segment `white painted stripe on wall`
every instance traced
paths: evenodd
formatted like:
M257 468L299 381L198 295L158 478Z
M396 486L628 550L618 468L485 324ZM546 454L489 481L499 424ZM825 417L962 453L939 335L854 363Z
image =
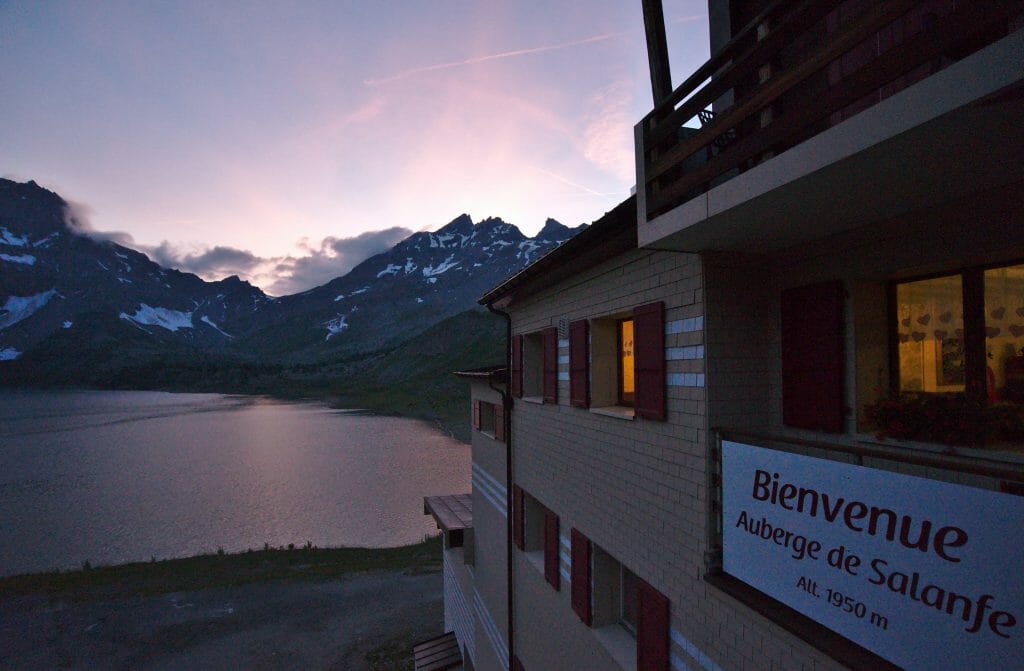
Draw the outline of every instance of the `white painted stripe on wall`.
M480 479L475 472L471 481L475 491L479 492L502 516L507 518L507 500L498 496L490 487L486 482Z
M567 349L569 346L569 340L567 339L559 339L558 342L558 348L563 349Z
M479 481L473 479L473 484L474 490L478 493L499 512L502 516L507 518L507 513L504 506L499 501L494 498L493 494L488 491Z
M696 317L666 322L665 334L671 334L689 332L693 332L703 330L703 316Z
M666 360L695 360L704 358L704 345L680 347L672 347L666 349Z
M471 657L476 657L475 644L475 630L471 613L460 584L455 576L453 568L447 555L443 553L444 593L444 625L446 631L454 631L457 639L461 645L465 647Z
M705 375L702 373L668 373L666 380L668 386L685 387L705 387Z
M693 671L691 667L684 662L679 656L672 652L671 659L672 667L680 671Z
M562 578L567 584L571 582L571 577L569 572L566 568L562 567L560 569L560 574Z
M569 364L569 356L567 355L560 355L558 358L558 364L562 365L566 365Z
M570 537L560 534L560 544L567 549L571 549Z
M486 472L474 465L472 476L472 482L475 489L479 491L493 505L503 514L507 516L507 498L505 495L504 488L495 487L493 479L488 476Z
M490 612L486 607L478 592L474 587L474 608L478 617L483 625L485 633L501 664L502 668L508 668L508 661L509 655L507 646L501 637L500 632L495 624Z
M569 372L565 371L567 372L559 372L558 375L558 380L561 381L569 381Z
M475 463L472 466L473 471L478 474L487 481L495 491L499 494L499 498L503 499L507 499L507 489L503 483L480 466Z
M671 627L670 635L673 642L681 649L692 658L698 661L705 670L709 671L722 671L721 667L719 666L704 653L677 630Z

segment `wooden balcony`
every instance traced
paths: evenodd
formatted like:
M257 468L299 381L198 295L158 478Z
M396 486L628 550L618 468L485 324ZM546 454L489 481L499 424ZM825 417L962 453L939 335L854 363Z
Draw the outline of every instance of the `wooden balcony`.
M1018 0L891 0L880 2L861 2L854 0L775 0L736 34L734 38L660 103L638 126L638 177L643 189L643 213L651 220L881 102L896 93L944 69L1018 29L1024 4Z

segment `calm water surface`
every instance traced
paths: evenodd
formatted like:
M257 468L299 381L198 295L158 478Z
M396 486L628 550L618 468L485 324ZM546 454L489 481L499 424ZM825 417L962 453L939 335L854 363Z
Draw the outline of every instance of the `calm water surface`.
M414 542L437 530L430 517L422 515L422 496L469 491L470 449L422 422L333 410L317 404L281 402L252 397L150 392L4 392L0 394L0 575L78 566L88 559L93 565L192 555L222 548L231 551L309 541L320 546L390 546Z

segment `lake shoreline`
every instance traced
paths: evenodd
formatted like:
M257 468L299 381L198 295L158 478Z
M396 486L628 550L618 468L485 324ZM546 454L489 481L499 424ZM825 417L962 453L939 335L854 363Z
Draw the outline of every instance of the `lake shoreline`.
M238 396L260 398L285 402L322 403L331 409L344 410L363 410L378 416L393 417L423 421L450 437L466 444L470 443L468 421L457 404L447 402L436 406L417 394L407 395L399 387L388 392L379 389L356 393L347 392L343 394L330 390L270 389L260 390L228 388L204 388L192 386L138 387L110 387L42 384L36 385L0 385L0 391L71 392L117 392L121 391L154 392L181 394L217 394L234 397Z

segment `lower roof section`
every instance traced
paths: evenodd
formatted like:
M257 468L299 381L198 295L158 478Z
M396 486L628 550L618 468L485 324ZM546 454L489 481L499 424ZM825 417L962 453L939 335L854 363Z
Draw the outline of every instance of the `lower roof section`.
M433 516L438 525L444 532L459 531L472 528L472 506L471 493L453 495L424 497L424 514L429 514Z
M453 669L462 665L462 658L459 645L454 632L448 632L441 636L413 645L414 661L414 671L443 671L449 669Z

